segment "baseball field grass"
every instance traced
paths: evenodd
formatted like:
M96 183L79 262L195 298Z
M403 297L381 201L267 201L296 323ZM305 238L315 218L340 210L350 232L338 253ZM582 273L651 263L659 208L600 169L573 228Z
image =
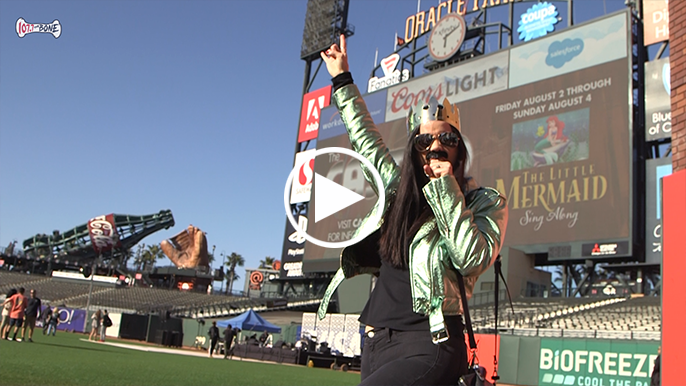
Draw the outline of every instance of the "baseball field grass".
M0 340L0 385L162 385L167 386L182 385L357 385L360 380L359 374L293 365L262 363L234 360L212 359L206 357L142 351L82 340L88 336L81 334L58 332L57 336L44 336L38 328L32 343ZM127 342L107 341L125 344Z

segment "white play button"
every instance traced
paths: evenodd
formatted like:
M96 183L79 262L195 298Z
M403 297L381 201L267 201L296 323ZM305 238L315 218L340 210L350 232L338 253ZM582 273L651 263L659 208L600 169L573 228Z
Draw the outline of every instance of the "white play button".
M316 203L315 214L315 222L322 220L364 199L364 197L314 172L313 182L316 186L314 196ZM307 233L303 226L298 223L292 213L294 209L290 203L290 195L294 179L298 174L303 165L304 160L300 163L296 163L288 176L284 190L284 208L288 219L295 231L299 233L309 242L325 248L331 249L348 247L364 239L376 229L372 226L367 227L363 230L358 229L354 237L344 239L337 241L333 241L319 239ZM326 154L344 155L356 159L372 174L378 196L375 208L385 208L386 198L384 184L379 173L371 162L359 154L350 149L335 147L327 147L315 150L314 157ZM370 225L381 222L384 210L374 210L375 214L368 219ZM318 225L326 224L325 220ZM349 232L354 232L351 228Z
M317 173L315 173L314 181L315 189L314 188L316 205L315 214L315 223L316 223L364 199L363 196L336 183Z

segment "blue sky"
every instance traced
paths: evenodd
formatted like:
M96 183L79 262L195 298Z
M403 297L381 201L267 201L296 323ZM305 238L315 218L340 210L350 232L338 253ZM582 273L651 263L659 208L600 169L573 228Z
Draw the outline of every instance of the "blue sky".
M300 112L305 62L299 59L307 0L236 1L1 1L0 10L0 246L54 230L65 231L98 215L111 213L141 215L171 208L177 226L145 238L145 244L158 243L192 224L207 232L208 245L216 245L215 254L238 252L246 258L246 267L256 267L265 256L281 257L285 220L282 191L292 164ZM392 53L395 33L404 34L406 18L417 10L417 0L351 0L348 22L356 28L348 43L351 68L358 84L365 84L374 63L376 49L380 59ZM623 8L624 0L575 0L575 22L582 22ZM20 39L13 29L19 16L31 23L49 23L58 18L64 30L58 40L47 34L32 34ZM311 90L327 85L330 80L323 67ZM507 7L492 10L490 18L506 17ZM423 0L420 9L427 10L440 2ZM515 16L533 4L517 4ZM557 2L562 18L566 17L566 4ZM242 279L233 288L242 289Z

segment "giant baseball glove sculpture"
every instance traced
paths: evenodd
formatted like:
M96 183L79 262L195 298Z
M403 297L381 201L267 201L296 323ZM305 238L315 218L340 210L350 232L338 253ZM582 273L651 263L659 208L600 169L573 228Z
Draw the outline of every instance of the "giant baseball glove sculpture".
M170 239L161 242L161 248L165 255L179 268L194 268L199 266L208 267L209 263L206 237L204 232L190 224L187 229L182 231Z

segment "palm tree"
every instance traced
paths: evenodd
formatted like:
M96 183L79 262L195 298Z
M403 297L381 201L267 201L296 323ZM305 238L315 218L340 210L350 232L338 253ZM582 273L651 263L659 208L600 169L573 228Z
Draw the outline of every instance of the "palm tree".
M140 244L139 243L136 253L135 252L134 264L136 271L141 271L144 261L143 253L146 245L144 243Z
M244 258L239 254L232 252L228 257L226 263L225 263L228 268L227 271L227 279L229 282L227 288L227 293L231 293L233 283L235 279L239 278L235 271L237 266L239 267L243 267L245 262Z
M130 258L134 256L134 253L133 248L126 248L128 249L124 249L120 252L122 252L121 258L119 262L119 266L122 267L127 268Z
M155 264L158 259L161 259L165 256L159 244L156 244L148 246L147 250L144 251L142 255L143 265L143 270L148 270L152 268Z
M209 265L211 268L213 261L214 263L215 258L214 254L216 246L214 244L212 247L212 251L210 252L208 252L208 259Z
M235 273L234 272L233 278L233 282L235 282L241 279L241 276L239 274ZM227 282L228 281L231 281L229 280L231 276L230 275L226 277ZM228 290L228 284L227 286L227 292ZM226 293L230 293L230 290L229 292Z
M273 265L276 259L273 257L268 256L264 259L260 261L260 267L258 268L267 269L272 269L272 265Z

